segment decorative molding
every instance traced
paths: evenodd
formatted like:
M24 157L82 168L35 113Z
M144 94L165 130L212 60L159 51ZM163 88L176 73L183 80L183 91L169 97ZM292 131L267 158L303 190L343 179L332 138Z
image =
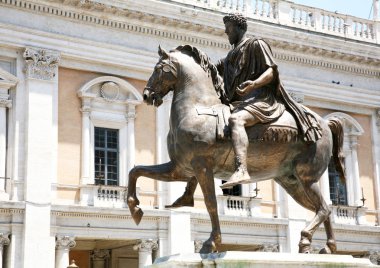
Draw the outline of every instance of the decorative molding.
M92 260L102 260L109 259L110 257L110 250L104 249L93 249L95 250L91 251L90 256Z
M228 227L231 226L235 228L256 228L280 230L281 229L286 229L287 227L286 223L280 224L272 224L248 222L243 222L220 220L220 225L224 227ZM191 222L193 226L205 225L209 225L210 224L210 220L202 219L191 219Z
M204 241L202 240L195 240L194 243L194 251L195 253L199 253L203 245Z
M0 255L2 250L3 250L4 246L9 245L10 241L9 236L9 234L0 233Z
M56 217L73 218L95 218L99 219L120 220L129 220L129 221L133 220L131 216L129 215L116 215L106 214L103 212L99 213L99 212L90 213L86 212L69 212L53 211L52 210L51 215ZM168 217L156 216L144 216L144 222L168 222Z
M55 77L58 70L58 64L60 60L60 53L55 51L48 50L40 48L26 48L24 52L23 56L26 62L26 66L25 71L28 78L32 78L44 80L51 80Z
M108 27L122 30L132 32L180 41L182 43L191 43L209 47L214 47L229 50L231 46L225 41L215 41L210 38L205 38L193 35L189 32L183 33L175 29L172 31L163 28L159 30L158 25L165 25L176 28L180 27L184 29L197 28L192 32L202 32L220 37L224 32L222 28L218 29L205 25L195 25L191 22L141 12L103 4L90 1L77 1L68 1L63 3L73 6L80 11L76 11L62 7L46 5L29 1L21 0L0 0L0 5L11 6L33 12L48 14L50 16L56 16L98 26ZM304 56L296 55L285 52L273 52L276 59L326 68L330 70L333 69L370 76L379 76L378 67L380 63L378 59L366 58L349 54L329 51L324 49L275 40L269 40L273 47L282 48L292 51L308 51ZM307 57L307 55L314 54L328 55L329 58L345 59L345 64L324 61ZM120 20L114 20L108 19L103 16L91 11L94 10L100 11L119 16ZM153 23L155 26L149 26L143 25L129 21L125 21L125 17L142 20ZM357 62L363 65L375 65L373 69L364 67L355 66L351 62Z
M279 252L279 245L277 244L263 244L262 246L261 244L259 251L264 252Z
M357 57L342 53L334 52L334 59L337 58L343 61L347 61L344 63L339 63L326 60L328 57L321 57L317 59L314 59L306 55L290 53L288 52L294 51L298 51L301 46L299 46L288 43L287 51L278 51L274 50L273 54L276 59L288 62L293 62L327 69L331 70L335 70L358 74L367 76L376 77L380 77L379 65L380 67L380 60L373 60L365 62L360 62L361 66L355 66L352 62L358 62L363 58ZM314 51L313 54L325 54L323 49L309 47ZM375 66L373 68L363 67L364 63L371 64L375 63ZM272 48L277 48L277 42L273 41Z
M143 251L151 252L153 250L157 250L158 248L158 242L157 240L149 239L147 240L141 240L136 244L133 247L134 250Z
M70 236L66 236L58 235L56 237L56 249L61 250L68 250L75 247L76 245L75 238Z
M107 82L103 83L100 89L100 94L102 98L109 102L113 102L117 100L119 96L120 92L120 87L117 83L109 81L110 82Z
M0 214L10 215L19 214L24 214L25 212L25 210L23 209L19 209L15 208L17 209L0 208Z
M298 103L302 103L300 104L304 103L304 94L298 92L292 91L289 90L288 92L291 97Z

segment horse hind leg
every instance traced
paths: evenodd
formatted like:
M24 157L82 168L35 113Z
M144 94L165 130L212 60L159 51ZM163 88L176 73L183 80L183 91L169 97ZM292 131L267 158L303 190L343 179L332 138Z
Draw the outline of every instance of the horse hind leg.
M330 211L328 207L320 193L318 186L316 187L317 191L317 196L320 197L319 201L313 201L307 194L305 195L306 188L304 186L296 177L292 176L285 178L279 178L275 181L280 184L288 193L288 194L292 196L295 201L305 208L311 211L316 212L316 215L312 221L301 233L301 239L299 245L299 253L310 253L311 247L312 236L318 226L323 222L325 226L326 236L327 234L327 241L326 246L318 253L326 253L328 254L336 252L336 245L334 236L332 230L330 219L329 217ZM325 212L322 217L318 215L321 207L325 208ZM315 190L315 186L313 186L313 190Z

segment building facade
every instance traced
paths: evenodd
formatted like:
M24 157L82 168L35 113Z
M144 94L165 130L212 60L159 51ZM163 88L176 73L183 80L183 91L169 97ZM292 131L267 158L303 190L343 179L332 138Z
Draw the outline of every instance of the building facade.
M377 262L380 250L380 40L379 0L374 0L372 21L296 4L285 0L235 0L227 1L205 0L142 1L92 0L0 0L0 267L12 268L31 267L67 267L72 259L81 268L143 267L157 257L182 252L196 252L208 237L211 227L201 191L197 188L194 208L164 209L183 193L186 184L157 182L143 177L138 180L138 195L145 215L137 227L131 217L125 201L129 169L138 164L152 165L167 162L166 139L171 100L169 95L158 109L145 105L142 100L142 91L158 59L158 44L167 49L183 44L191 44L206 52L214 62L226 55L230 47L224 32L223 15L238 11L248 16L248 35L264 37L271 45L279 67L282 82L295 100L307 106L326 119L336 116L343 120L345 133L344 150L347 178L346 186L339 182L334 167L330 166L320 180L321 191L332 209L332 219L340 254L350 254ZM223 239L222 250L289 252L296 253L301 230L314 215L304 210L272 180L237 187L232 191L223 193L219 188L221 181L215 180ZM313 251L317 252L325 243L324 229L320 227L313 238Z

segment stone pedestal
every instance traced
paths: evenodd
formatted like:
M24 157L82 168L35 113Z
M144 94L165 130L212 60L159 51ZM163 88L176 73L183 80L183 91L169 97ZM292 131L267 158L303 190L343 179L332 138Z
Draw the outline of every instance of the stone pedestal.
M353 267L357 268L364 267L369 267L373 266L369 260L370 259L362 259L354 258L349 255L330 255L308 254L273 253L269 252L239 252L226 252L211 254L181 254L164 257L157 259L154 264L147 267L154 268L175 268L179 267L196 268L220 268L224 267L235 268L252 268L256 267L275 268L287 268L306 267L310 268L319 267Z

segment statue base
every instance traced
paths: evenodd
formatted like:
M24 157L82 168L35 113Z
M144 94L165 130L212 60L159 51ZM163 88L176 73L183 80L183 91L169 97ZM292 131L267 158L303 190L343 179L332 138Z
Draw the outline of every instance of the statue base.
M227 252L209 254L199 254L195 253L174 255L158 258L152 265L147 267L154 268L176 268L180 267L193 268L226 268L251 268L255 267L276 268L280 267L285 268L308 267L309 268L320 267L353 267L357 268L364 267L377 267L371 263L369 259L364 259L354 258L349 255L335 255L313 254L299 254L281 253L259 252L247 252L229 251Z

